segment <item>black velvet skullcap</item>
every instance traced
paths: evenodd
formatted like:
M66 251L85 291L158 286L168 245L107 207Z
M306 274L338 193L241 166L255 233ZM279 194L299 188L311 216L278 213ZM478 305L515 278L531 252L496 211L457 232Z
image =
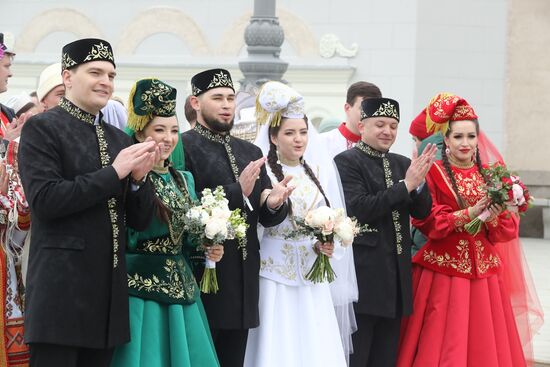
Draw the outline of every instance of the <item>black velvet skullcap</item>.
M363 100L361 104L361 120L372 117L388 117L396 119L399 123L399 103L395 100L387 98L369 98Z
M218 68L219 69L212 69L204 71L193 76L191 80L192 92L193 96L197 96L211 89L222 87L226 87L230 88L235 91L231 77L230 73L227 70Z
M81 39L70 43L64 46L62 50L62 70L68 70L85 63L95 61L106 61L111 63L116 68L114 60L113 51L110 43L104 40L92 38L88 38L86 39Z

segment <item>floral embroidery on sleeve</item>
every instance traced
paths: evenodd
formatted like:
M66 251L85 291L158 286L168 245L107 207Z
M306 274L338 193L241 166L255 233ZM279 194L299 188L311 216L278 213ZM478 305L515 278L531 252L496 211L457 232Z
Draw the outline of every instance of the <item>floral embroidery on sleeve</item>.
M461 232L465 231L464 230L464 225L470 222L470 218L468 214L468 210L466 209L462 209L464 210L454 211L452 220L456 231Z

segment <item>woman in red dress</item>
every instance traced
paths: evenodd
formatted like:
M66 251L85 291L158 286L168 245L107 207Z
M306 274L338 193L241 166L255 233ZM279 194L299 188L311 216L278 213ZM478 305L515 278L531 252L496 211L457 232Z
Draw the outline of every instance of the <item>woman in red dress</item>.
M481 173L481 162L478 147L479 125L475 113L465 100L455 95L439 94L437 100L430 102L427 125L441 130L445 133L442 160L434 164L427 177L433 200L432 214L423 221L413 220L413 224L428 236L428 242L413 259L413 287L414 297L413 314L403 321L397 365L403 367L415 366L422 367L440 366L459 367L520 367L526 364L507 288L500 276L503 264L495 243L505 242L517 238L518 222L516 217L499 206L491 205L485 195L485 181ZM491 215L481 232L474 236L464 231L464 226L482 212L485 208L489 208Z

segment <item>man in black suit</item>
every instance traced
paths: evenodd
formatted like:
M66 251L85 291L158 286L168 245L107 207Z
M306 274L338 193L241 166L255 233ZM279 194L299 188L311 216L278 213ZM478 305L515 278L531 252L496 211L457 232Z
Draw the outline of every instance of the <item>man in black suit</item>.
M353 335L353 353L350 359L350 367L394 367L396 358L401 317L411 313L412 305L411 262L409 216L423 218L429 215L431 208L431 197L424 178L434 160L436 147L427 147L422 156L412 160L389 151L396 137L399 120L399 105L395 100L384 98L369 98L362 101L361 120L359 124L361 139L353 148L341 153L334 158L342 183L348 215L355 216L361 224L367 224L376 231L363 234L354 240L353 247L359 294L355 309L358 330Z
M204 304L221 367L242 367L249 329L259 326L259 279L260 259L257 229L258 222L267 227L281 223L286 217L288 208L285 203L293 188L287 186L290 177L272 186L265 168L265 160L260 149L251 143L230 135L233 124L235 109L235 93L231 77L228 71L223 69L212 69L201 72L191 79L193 97L189 100L197 113L197 122L193 129L182 134L182 142L184 146L186 168L193 173L196 189L199 194L205 188L214 188L219 185L223 186L231 210L238 208L245 214L248 225L246 245L240 247L236 239L224 242L224 259L217 264L216 268L220 290L215 294L203 294L201 298ZM201 266L197 272L200 278L202 270Z
M100 112L112 94L115 71L114 57L109 43L99 39L82 39L64 46L62 53L62 75L67 94L58 106L31 118L24 126L19 150L20 174L32 216L31 243L27 276L25 327L25 340L30 346L30 366L60 367L109 366L114 346L126 343L129 339L127 276L124 256L126 225L141 230L146 228L154 212L153 190L146 176L157 160L159 149L153 141L132 145L131 139L120 130L105 123Z

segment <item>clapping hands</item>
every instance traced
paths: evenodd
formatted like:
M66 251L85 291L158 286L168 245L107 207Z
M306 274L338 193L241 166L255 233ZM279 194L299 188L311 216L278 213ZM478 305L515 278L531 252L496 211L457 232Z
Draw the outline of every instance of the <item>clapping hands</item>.
M20 115L19 117L15 118L9 123L4 127L4 125L0 124L1 129L5 140L12 141L16 139L21 136L21 131L25 123L33 114L33 113L29 111Z
M416 152L414 153L412 158L411 163L405 175L404 181L409 193L419 187L425 179L426 174L427 174L435 160L436 155L437 151L437 146L433 144L427 144L427 145L422 154L418 157Z
M149 136L144 142L135 144L124 149L119 152L112 165L120 180L126 177L131 173L133 180L140 181L149 172L160 158L160 146L152 140Z
M261 171L261 167L265 164L266 159L267 158L263 157L255 161L250 162L242 171L239 176L239 185L240 183L242 193L246 197L250 196L254 188L256 181L259 177Z

